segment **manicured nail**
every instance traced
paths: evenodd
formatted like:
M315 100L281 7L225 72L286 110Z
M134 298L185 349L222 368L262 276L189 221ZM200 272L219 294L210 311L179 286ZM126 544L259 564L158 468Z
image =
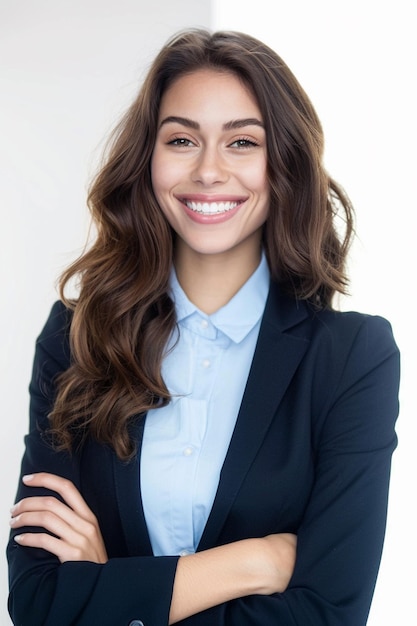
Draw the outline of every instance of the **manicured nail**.
M19 542L17 543L21 542L24 537L24 536L22 533L21 535L17 535L14 537L14 541Z
M33 474L28 474L30 475L24 475L22 478L22 479L26 484L26 482L30 482L34 478Z

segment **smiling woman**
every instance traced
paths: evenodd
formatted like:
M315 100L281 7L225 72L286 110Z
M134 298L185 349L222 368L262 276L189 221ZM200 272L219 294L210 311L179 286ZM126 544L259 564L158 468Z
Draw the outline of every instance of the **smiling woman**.
M333 294L346 291L345 261L352 229L352 210L347 196L322 167L323 133L313 106L285 63L262 42L240 33L192 30L175 36L159 53L137 97L115 133L106 162L92 186L88 200L97 230L96 242L61 276L61 295L37 341L31 391L30 423L9 544L10 590L9 609L14 623L27 625L150 624L161 626L182 622L188 626L318 626L364 626L367 618L383 545L391 455L396 445L395 424L398 408L398 352L388 322L378 317L334 311ZM80 281L78 298L69 300L64 288L74 276ZM347 230L339 237L334 223L340 212Z

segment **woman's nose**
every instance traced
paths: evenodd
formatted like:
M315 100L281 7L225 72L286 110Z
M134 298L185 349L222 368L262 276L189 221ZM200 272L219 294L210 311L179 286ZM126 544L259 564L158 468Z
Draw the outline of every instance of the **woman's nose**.
M217 183L221 183L226 181L228 177L227 169L223 159L216 148L210 148L206 147L198 155L193 173L193 181L206 185L212 185Z

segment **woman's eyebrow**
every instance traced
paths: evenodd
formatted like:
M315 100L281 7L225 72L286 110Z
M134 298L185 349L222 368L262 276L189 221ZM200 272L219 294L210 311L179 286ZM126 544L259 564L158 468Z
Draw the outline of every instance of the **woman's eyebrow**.
M246 118L242 119L239 119L228 122L223 125L223 130L230 130L240 128L247 126L253 126L253 125L257 126L264 127L262 121L256 118Z
M198 130L200 129L200 125L196 122L188 118L186 118L178 116L168 116L162 120L159 126L160 129L163 125L170 123L177 123L184 126L197 130Z
M231 130L248 126L257 126L264 127L262 121L256 118L244 118L242 119L232 120L223 124L222 129L225 130ZM179 116L168 116L161 121L159 128L166 124L173 123L177 123L186 127L191 128L195 130L200 130L200 124L197 122L188 118L183 117Z

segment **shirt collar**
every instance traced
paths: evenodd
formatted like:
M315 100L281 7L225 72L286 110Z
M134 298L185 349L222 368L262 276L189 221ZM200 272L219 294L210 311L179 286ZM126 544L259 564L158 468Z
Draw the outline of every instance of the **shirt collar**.
M219 330L236 343L242 341L258 322L262 316L264 310L269 289L270 276L266 256L262 254L261 262L255 271L241 288L229 302L213 314L209 316L199 310L187 297L179 283L174 269L172 270L170 283L171 295L175 304L178 323L195 313L208 320Z

